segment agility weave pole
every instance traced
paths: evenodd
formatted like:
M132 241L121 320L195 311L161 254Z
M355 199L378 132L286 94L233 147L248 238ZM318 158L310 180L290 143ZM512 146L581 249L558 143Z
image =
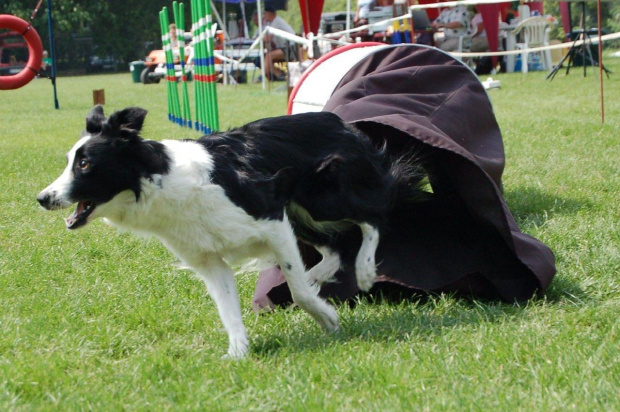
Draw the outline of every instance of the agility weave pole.
M209 134L219 129L219 115L217 99L216 83L217 77L215 72L213 51L214 43L212 28L211 6L209 0L191 0L193 63L194 95L195 105L194 129ZM169 27L170 23L166 6L160 13L160 23L162 35L162 41L166 59L166 75L168 102L169 120L185 127L192 128L192 119L189 98L187 69L185 63L185 52L184 48L185 34L184 4L175 2L173 4L173 15L176 26L176 33L179 44L179 58L181 70L180 80L182 84L182 103L178 92L173 49Z
M219 129L219 121L217 101L216 82L217 78L215 72L213 52L213 45L212 22L210 1L198 0L192 0L191 4L193 45L194 55L194 79L196 110L196 118L195 127L196 129L208 134Z
M173 1L173 12L174 18L177 28L177 39L180 39L179 52L179 57L181 68L182 98L182 126L192 128L191 113L187 83L187 75L185 65L185 49L184 45L185 39L185 33L184 29L185 25L184 12L184 4Z
M163 48L166 60L166 75L165 77L167 89L168 103L168 117L170 121L178 124L182 124L181 114L180 110L178 90L176 80L174 65L174 60L171 43L171 38L168 27L169 27L169 21L167 8L165 6L159 14Z

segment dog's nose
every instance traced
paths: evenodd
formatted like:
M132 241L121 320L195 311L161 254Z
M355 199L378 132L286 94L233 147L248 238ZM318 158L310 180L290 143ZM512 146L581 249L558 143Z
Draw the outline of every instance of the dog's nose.
M44 192L39 193L37 197L37 201L41 204L40 205L47 209L49 209L50 205L51 198L51 194L48 192L42 191Z

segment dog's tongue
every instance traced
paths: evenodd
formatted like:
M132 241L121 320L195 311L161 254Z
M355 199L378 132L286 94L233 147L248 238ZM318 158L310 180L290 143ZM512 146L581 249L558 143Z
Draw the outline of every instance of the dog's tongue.
M65 219L66 223L66 227L69 229L74 229L81 226L86 223L86 218L83 214L86 208L84 202L79 202L74 213Z

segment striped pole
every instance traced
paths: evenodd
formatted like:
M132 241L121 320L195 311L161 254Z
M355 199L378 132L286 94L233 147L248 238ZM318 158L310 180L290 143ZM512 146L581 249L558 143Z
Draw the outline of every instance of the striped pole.
M173 1L173 8L174 20L177 26L177 38L179 42L179 51L181 70L182 94L182 120L181 125L185 127L192 127L187 81L185 65L185 34L184 29L185 25L184 18L184 4Z
M214 52L214 38L212 28L212 19L211 0L204 0L205 8L206 29L207 37L207 83L209 91L208 111L210 118L210 123L213 131L219 130L219 120L217 100L217 91L216 86L217 76L215 71Z
M195 93L196 115L197 121L195 125L195 129L207 134L211 133L205 111L204 110L207 90L204 83L206 75L205 69L206 44L204 34L204 20L201 16L201 9L200 5L203 0L191 0L193 25L192 23L193 36L194 58L194 79Z
M168 120L172 122L173 116L172 112L173 112L171 100L170 84L169 83L166 78L167 97L168 109ZM166 42L165 33L162 14L163 14L163 9L159 14L160 29L162 42L162 48L165 49Z
M195 118L194 127L196 131L201 130L202 127L200 114L198 110L198 105L200 98L200 69L199 58L198 35L198 29L196 13L196 0L191 0L190 3L191 18L192 24L191 28L193 56L193 69L194 91L194 99L196 111L195 112Z
M169 110L171 113L170 120L178 124L182 124L182 120L176 79L174 65L174 59L171 44L171 38L168 27L169 27L169 20L167 8L165 6L160 13L160 22L162 33L162 41L166 59L166 78L169 96Z
M199 32L199 41L200 55L201 75L202 91L198 109L200 110L204 125L205 126L203 132L209 134L212 132L210 117L207 108L208 108L209 94L210 90L207 84L208 73L207 70L207 59L208 51L206 29L206 24L204 4L203 0L196 0L197 8L197 12Z
M212 34L212 28L211 5L210 0L191 0L191 14L192 20L191 31L192 37L195 113L193 125L187 82L187 73L185 65L184 36L185 38L184 4L174 1L172 5L174 20L177 25L177 37L180 41L179 53L181 69L182 97L180 100L174 66L174 57L169 28L169 16L166 6L159 13L162 41L166 62L166 79L168 103L168 114L169 120L185 127L194 128L202 133L209 134L219 129L219 119L216 84L217 76L215 70L213 48L214 50L214 38Z

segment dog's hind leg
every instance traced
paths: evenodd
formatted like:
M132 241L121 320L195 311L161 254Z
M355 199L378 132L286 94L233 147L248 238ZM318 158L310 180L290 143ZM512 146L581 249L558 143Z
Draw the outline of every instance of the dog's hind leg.
M379 243L379 232L377 228L367 223L359 223L363 238L360 249L356 258L355 267L357 283L359 288L363 291L367 291L373 286L376 276L375 254Z
M293 230L285 213L283 221L269 221L267 241L275 256L287 281L294 302L307 312L327 331L335 331L338 327L338 317L334 308L318 296L318 288L311 285L306 275L305 269Z
M228 335L229 341L229 345L227 357L235 359L242 358L247 354L249 345L247 334L242 318L239 298L234 278L234 273L230 268L219 256L209 255L206 260L206 264L204 268L198 271L198 273L205 283L208 292L216 304L220 318Z
M306 275L311 283L321 284L330 281L341 266L341 261L340 254L327 247L319 246L315 246L316 250L322 255L322 260L309 270Z

